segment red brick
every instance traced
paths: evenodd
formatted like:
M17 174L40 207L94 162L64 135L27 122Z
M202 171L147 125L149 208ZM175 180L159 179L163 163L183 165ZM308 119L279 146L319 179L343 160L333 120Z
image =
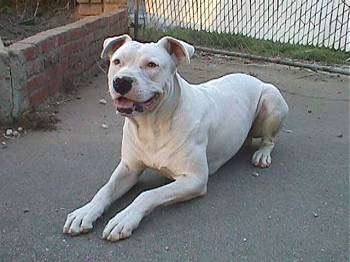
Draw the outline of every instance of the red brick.
M20 41L10 45L9 50L11 52L22 52L24 55L27 61L33 60L37 58L39 53L38 50L38 49L35 45L22 42L23 41Z
M54 51L45 55L44 59L44 68L46 69L51 67L59 63L61 54L58 52Z
M38 74L43 71L44 65L43 60L39 59L37 59L35 60L29 61L27 64L27 76L30 77L36 74Z
M50 51L54 50L57 46L57 39L56 37L52 37L54 38L44 40L40 45L41 49L41 52L44 53L48 53Z
M45 32L42 32L30 37L24 39L20 41L28 44L32 44L38 47L41 53L45 53L50 51L57 47L57 38L53 35L49 34L45 34Z
M81 41L77 41L69 43L62 47L62 55L63 57L70 56L72 54L80 51L82 47L82 45Z
M48 87L49 95L52 95L57 93L61 87L63 83L63 78L62 69L63 65L61 64L59 64L55 66L47 71L48 79Z
M67 38L68 34L66 32L65 34L61 34L57 36L57 41L58 47L62 46L63 45L67 42L68 42L68 36Z
M70 41L79 40L83 39L85 35L87 35L89 32L86 26L85 28L84 25L83 25L72 24L67 27L70 28L69 33L69 39Z
M91 33L92 32L96 29L99 23L98 24L99 18L100 17L88 17L88 20L85 20L84 18L85 25L84 25L88 31L89 32Z
M63 58L60 62L60 68L61 72L59 72L63 75L65 74L69 67L69 62L68 57Z
M39 90L31 95L30 94L29 101L30 106L35 108L36 107L43 103L49 96L49 93L47 88L43 88Z
M82 60L82 54L78 53L76 53L72 54L69 58L68 56L69 66L71 67L78 63Z
M86 35L84 39L85 43L89 44L89 46L91 42L92 43L94 41L95 37L94 33L91 33L87 35L87 37Z
M36 90L40 89L47 86L48 81L48 77L46 73L40 73L42 74L35 75L30 78L27 82L26 89L29 94L33 93Z

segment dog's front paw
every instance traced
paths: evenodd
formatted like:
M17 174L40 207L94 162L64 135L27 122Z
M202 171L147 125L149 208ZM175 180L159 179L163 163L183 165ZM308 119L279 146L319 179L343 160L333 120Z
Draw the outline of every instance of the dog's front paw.
M83 233L87 233L91 231L93 227L93 223L96 219L102 215L103 212L104 211L90 203L89 203L84 206L68 214L66 221L63 228L63 233L68 234L73 236L78 235Z
M256 151L253 155L252 160L253 165L257 167L265 168L270 166L271 164L271 155L270 157L271 150L268 148L260 148L260 149Z
M111 219L104 229L102 237L107 240L112 241L116 241L127 238L131 236L132 232L139 224L142 218L142 215L137 212L130 210L130 211L126 209L119 213L113 218Z

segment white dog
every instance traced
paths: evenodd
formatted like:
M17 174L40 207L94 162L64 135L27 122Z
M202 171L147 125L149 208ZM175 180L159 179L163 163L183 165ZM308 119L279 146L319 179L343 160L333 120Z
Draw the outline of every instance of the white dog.
M255 166L268 167L271 163L271 152L274 146L274 138L288 112L288 107L277 88L246 74L232 74L198 85L192 85L185 81L177 72L177 67L180 63L189 61L194 52L193 46L171 37L164 37L156 43L141 43L134 41L127 35L123 35L106 39L103 46L102 58L108 58L110 62L108 77L109 91L118 112L125 117L121 154L121 160L110 179L97 193L89 203L69 214L63 229L64 234L76 235L90 231L96 219L101 216L108 206L136 184L140 175L145 168L151 168L157 170L163 175L173 180L171 183L142 193L127 207L110 220L103 232L103 238L111 241L115 241L129 237L140 222L142 218L158 206L187 200L206 194L208 175L213 173L234 155L243 144L247 137L261 138L261 146L253 155L252 162Z

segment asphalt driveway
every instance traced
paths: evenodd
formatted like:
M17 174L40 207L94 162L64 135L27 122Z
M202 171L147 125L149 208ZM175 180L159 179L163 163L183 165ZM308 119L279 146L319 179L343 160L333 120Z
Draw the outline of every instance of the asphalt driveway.
M81 83L79 98L61 105L57 116L61 120L56 131L48 132L31 132L15 140L7 141L7 148L0 149L0 261L337 261L349 261L349 78L270 64L257 64L251 61L209 56L195 57L191 64L181 69L185 78L196 83L230 72L246 72L279 86L290 107L290 115L280 135L273 155L271 168L262 170L253 167L249 162L255 148L244 148L231 160L210 178L207 196L181 204L158 208L143 220L130 239L115 243L111 243L101 239L102 230L110 218L129 204L141 191L164 184L167 180L151 172L146 172L137 186L115 203L103 217L98 220L92 233L73 238L62 234L62 229L67 213L87 202L106 181L119 160L120 150L122 119L116 116L111 104L103 105L97 101L102 98L108 98L105 76L101 74ZM102 123L108 125L107 129L101 128ZM254 176L252 172L258 172L259 176Z

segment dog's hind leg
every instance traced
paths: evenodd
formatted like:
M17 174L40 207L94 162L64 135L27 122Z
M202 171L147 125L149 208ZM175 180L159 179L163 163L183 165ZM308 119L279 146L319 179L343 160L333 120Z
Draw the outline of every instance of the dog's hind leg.
M258 105L259 111L256 118L253 124L252 131L252 136L257 138L261 138L261 143L259 149L253 154L252 161L253 165L264 168L271 166L271 153L274 147L275 143L275 138L288 112L288 107L282 96L277 88L270 84L264 84L264 91L263 89L259 107Z

